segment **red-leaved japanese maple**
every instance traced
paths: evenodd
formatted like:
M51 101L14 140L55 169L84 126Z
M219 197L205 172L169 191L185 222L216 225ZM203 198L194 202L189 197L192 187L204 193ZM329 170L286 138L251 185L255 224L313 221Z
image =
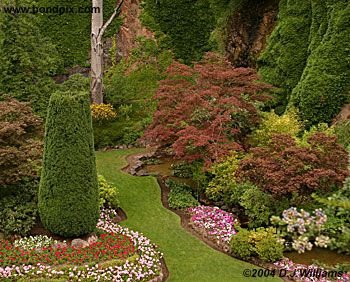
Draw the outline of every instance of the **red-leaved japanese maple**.
M264 191L270 193L275 196L290 196L294 193L305 196L317 191L329 192L335 187L341 187L343 182L348 175L348 155L344 148L336 142L336 138L322 133L315 133L308 138L308 146L299 146L291 136L282 134L277 134L273 136L271 142L265 147L259 147L251 149L248 157L241 161L236 174L238 178L255 184Z
M195 64L193 68L176 62L169 66L166 79L161 81L155 97L159 103L153 118L153 122L145 132L145 139L163 147L171 146L176 157L189 161L198 160L204 160L207 165L222 158L231 150L242 150L246 136L259 121L258 113L254 102L269 99L267 92L272 86L258 81L259 78L254 70L249 68L234 68L226 61L210 52L201 63Z

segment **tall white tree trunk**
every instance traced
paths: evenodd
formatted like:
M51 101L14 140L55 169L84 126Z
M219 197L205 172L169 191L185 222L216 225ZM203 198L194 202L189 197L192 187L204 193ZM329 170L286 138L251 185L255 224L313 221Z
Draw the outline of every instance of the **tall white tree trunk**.
M99 8L99 13L92 12L91 33L91 82L90 86L91 96L91 102L94 103L99 104L103 103L103 81L102 83L103 75L103 47L102 36L100 35L103 25L103 0L92 0L92 7Z
M125 0L120 0L119 4L115 8L113 13L106 23L103 25L103 0L92 0L92 4L93 10L96 10L92 13L91 30L91 81L90 86L91 102L94 103L99 104L103 103L103 34L107 28L118 14L122 5Z

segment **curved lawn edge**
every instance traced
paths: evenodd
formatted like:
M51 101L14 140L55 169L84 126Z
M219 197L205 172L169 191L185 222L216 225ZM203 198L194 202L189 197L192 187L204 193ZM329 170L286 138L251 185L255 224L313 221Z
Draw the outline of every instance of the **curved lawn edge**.
M97 158L98 170L108 181L112 182L118 187L121 204L122 209L127 213L128 219L120 224L132 229L140 231L153 242L158 245L163 253L169 272L169 277L168 281L190 281L197 282L234 281L255 281L256 278L245 278L242 273L244 269L256 269L257 266L238 260L218 251L214 250L192 234L183 229L180 218L175 214L164 207L161 201L161 190L157 182L156 178L151 176L143 177L132 176L120 170L127 166L126 156L133 154L144 153L145 149L132 149L130 150L124 150L101 152L97 152ZM269 278L257 278L261 281L277 281L278 278L267 277Z

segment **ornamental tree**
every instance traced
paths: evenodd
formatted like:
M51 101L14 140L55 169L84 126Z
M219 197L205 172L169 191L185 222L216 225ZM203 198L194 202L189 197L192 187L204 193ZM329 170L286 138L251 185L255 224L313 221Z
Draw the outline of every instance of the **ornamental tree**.
M254 69L244 68L234 68L226 61L216 55L209 53L201 63L195 64L193 68L176 62L169 66L167 70L168 77L160 82L160 86L155 96L158 101L158 107L153 117L153 121L146 131L144 138L152 143L164 147L171 146L176 157L190 161L199 160L204 160L207 166L225 156L231 150L243 150L247 134L258 124L259 117L255 102L264 101L270 97L266 93L272 86L258 81L258 77Z
M0 101L0 186L13 185L25 178L32 178L37 176L38 167L40 166L42 153L42 143L41 139L43 134L42 125L42 121L40 118L33 114L32 110L28 103L20 102L14 99L7 99L4 101Z
M57 92L52 95L50 101L46 125L45 142L43 164L43 168L39 190L39 209L40 217L45 228L56 234L67 237L80 236L92 232L96 226L99 215L99 194L94 149L91 117L88 94L84 92L80 92L72 94L67 92Z
M309 196L312 192L331 192L333 187L341 187L348 174L347 166L348 164L348 155L344 148L336 142L336 137L327 135L323 133L316 132L307 139L307 146L297 145L296 141L290 135L280 134L273 135L271 142L265 147L257 147L250 150L250 154L243 160L241 161L235 174L240 180L249 181L257 186L265 192L269 193L276 197L283 196L292 196L293 192L299 195Z

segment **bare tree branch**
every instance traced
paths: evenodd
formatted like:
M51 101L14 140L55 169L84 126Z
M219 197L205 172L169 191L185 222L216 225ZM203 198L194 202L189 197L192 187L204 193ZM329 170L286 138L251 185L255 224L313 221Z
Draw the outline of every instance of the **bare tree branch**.
M116 16L119 15L121 7L122 7L124 0L121 0L121 1L114 10L113 14L110 17L106 22L101 29L99 33L99 36L101 39L104 33L107 28L111 23Z

